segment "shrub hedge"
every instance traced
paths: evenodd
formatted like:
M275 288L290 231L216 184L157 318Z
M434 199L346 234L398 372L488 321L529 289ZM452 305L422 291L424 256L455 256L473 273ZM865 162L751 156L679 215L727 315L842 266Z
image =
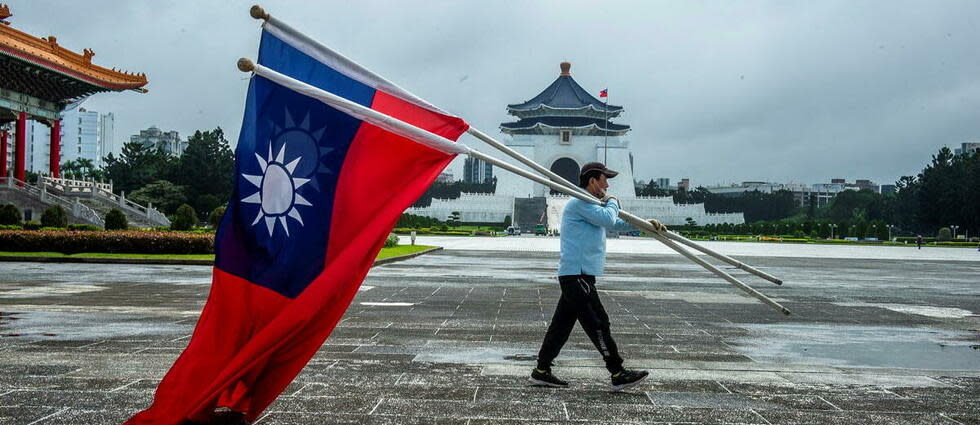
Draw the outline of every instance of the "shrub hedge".
M60 205L55 205L48 208L43 212L40 220L42 227L66 227L68 223L68 219L66 211Z
M128 228L128 220L124 213L120 210L116 208L113 208L106 214L105 219L105 230L124 230Z
M103 232L51 231L13 231L0 231L0 244L4 251L29 252L40 252L51 251L69 254L85 252L153 254L209 254L214 252L214 236L209 234L176 233L170 232L145 232L125 231Z
M171 219L171 230L191 230L198 222L196 211L189 204L182 204L177 209L175 214Z
M20 211L14 204L6 204L0 205L0 225L16 225L20 224L22 216Z
M390 248L398 246L399 241L399 237L394 233L390 233L386 239L383 246L385 248Z

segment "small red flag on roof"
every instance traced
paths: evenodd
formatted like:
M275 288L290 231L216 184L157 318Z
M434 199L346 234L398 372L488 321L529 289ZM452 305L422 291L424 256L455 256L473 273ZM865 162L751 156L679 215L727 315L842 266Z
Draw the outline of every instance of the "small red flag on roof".
M604 89L600 91L599 96L601 98L608 97L608 89Z

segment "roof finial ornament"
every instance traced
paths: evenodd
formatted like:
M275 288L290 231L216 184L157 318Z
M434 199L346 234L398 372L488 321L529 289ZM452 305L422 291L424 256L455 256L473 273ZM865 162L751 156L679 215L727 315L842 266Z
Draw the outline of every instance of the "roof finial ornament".
M0 22L2 22L9 25L9 23L4 21L7 19L12 16L12 15L7 4L0 4Z
M561 62L560 65L561 72L560 76L570 76L570 71L571 63L566 61L565 62Z

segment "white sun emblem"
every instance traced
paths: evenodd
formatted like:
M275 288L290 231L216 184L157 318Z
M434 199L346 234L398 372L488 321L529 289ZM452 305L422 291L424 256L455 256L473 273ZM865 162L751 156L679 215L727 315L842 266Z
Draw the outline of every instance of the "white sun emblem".
M292 173L303 157L297 158L288 164L284 164L285 148L285 143L273 160L272 147L270 142L268 157L264 158L256 152L255 155L263 175L241 175L260 190L241 200L246 203L261 204L259 212L252 224L254 226L264 219L270 238L274 233L276 226L276 220L280 222L287 236L289 236L289 228L286 216L295 219L301 227L303 223L302 218L295 205L311 206L312 204L298 193L297 189L307 183L310 179L292 177Z

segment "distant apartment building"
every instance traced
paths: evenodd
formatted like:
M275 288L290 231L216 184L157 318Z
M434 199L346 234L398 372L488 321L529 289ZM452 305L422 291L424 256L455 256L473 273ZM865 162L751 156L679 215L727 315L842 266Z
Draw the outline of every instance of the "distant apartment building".
M960 155L964 153L971 152L980 152L980 142L966 142L962 143L960 148L954 148L954 155Z
M447 183L451 183L455 181L454 176L454 174L450 172L443 172L439 174L440 175L436 178L436 182Z
M677 189L680 191L689 191L690 187L690 180L686 178L685 179L681 179L681 180L677 185Z
M140 142L144 147L161 149L166 153L173 156L180 156L187 145L186 141L181 140L177 131L164 131L155 126L152 126L144 130L140 130L139 134L130 136L130 142Z
M655 182L657 187L661 189L669 189L670 187L670 179L668 178L657 178Z
M493 177L492 164L484 162L483 160L477 158L467 157L464 162L463 181L469 183L489 183L493 181Z
M815 200L817 206L823 206L827 204L840 192L846 190L856 190L867 189L878 192L880 187L869 180L857 180L853 183L848 183L843 179L834 178L830 183L820 183L811 185L790 183L791 184L747 181L738 185L713 187L705 188L710 192L718 195L735 197L747 192L757 191L763 193L772 193L784 190L792 193L795 202L801 206L808 206L811 198Z
M897 186L893 184L882 184L884 185L880 185L880 194L885 195L897 193Z

